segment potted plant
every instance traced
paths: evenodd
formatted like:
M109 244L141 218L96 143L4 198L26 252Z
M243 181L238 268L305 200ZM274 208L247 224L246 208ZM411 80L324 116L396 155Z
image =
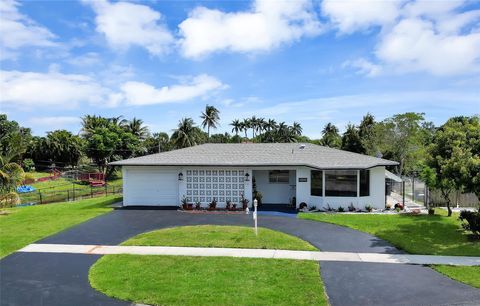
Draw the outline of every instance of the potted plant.
M241 199L242 209L245 210L249 207L248 206L249 200L243 197L243 194Z
M187 210L188 208L188 202L186 196L183 196L181 202L181 207L183 210Z
M215 210L216 208L217 202L215 198L214 197L211 203L209 203L208 211L209 210Z
M197 210L201 210L201 203L202 202L198 201L195 203L195 207Z
M356 209L353 204L352 202L348 207L349 212L355 212L356 210Z

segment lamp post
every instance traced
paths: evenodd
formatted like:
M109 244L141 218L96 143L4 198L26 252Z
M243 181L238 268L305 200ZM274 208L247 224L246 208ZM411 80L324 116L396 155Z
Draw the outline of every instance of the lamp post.
M257 218L257 209L258 203L257 199L254 199L253 203L254 205L253 220L254 218L255 233L257 237L258 235Z

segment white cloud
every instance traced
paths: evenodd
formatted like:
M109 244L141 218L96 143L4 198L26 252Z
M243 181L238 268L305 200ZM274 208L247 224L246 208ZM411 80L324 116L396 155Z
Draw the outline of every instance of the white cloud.
M381 26L379 40L374 51L375 61L369 62L362 59L347 62L349 66L356 67L359 72L371 76L375 76L385 72L396 73L425 72L433 75L442 76L456 75L477 73L480 69L480 34L478 26L480 22L480 10L460 10L467 1L439 1L417 0L374 1L370 0L344 1L324 0L322 4L323 13L330 18L331 23L337 28L340 33L352 33L356 31L366 30L375 26Z
M473 33L462 35L452 35L441 33L435 27L434 23L426 20L418 19L404 19L397 24L389 33L383 36L376 49L375 53L379 60L387 65L392 66L395 71L402 72L425 71L434 75L450 75L479 72L480 48L480 33Z
M102 104L106 98L107 90L99 85L95 80L85 75L69 74L64 74L52 71L47 73L8 71L2 70L0 73L0 103L6 107L20 108L24 109L33 108L50 107L73 108L83 102L94 104Z
M365 30L373 26L382 26L394 22L399 15L399 9L402 1L398 0L382 1L384 0L352 0L348 1L328 0L324 0L321 6L323 15L329 17L335 28L336 28L342 33L350 33Z
M249 11L229 13L203 7L198 7L191 12L188 18L179 25L181 38L180 43L184 56L191 58L197 58L216 51L252 52L265 51L299 39L305 36L312 36L320 33L321 27L310 0L291 1L257 0Z
M80 67L91 66L99 64L101 62L99 54L95 52L88 52L88 53L81 55L69 58L66 62L72 65Z
M18 10L19 3L13 0L2 0L0 3L0 33L1 59L6 59L15 58L17 54L14 51L20 48L29 46L40 47L53 47L58 45L54 42L55 36L48 29L38 24L28 17L20 13Z
M368 76L373 77L380 75L382 71L382 67L371 62L363 58L359 58L357 59L352 61L348 61L344 62L342 66L345 67L351 67L357 69L358 74L364 74Z
M84 0L84 2L89 4L94 10L96 14L96 28L97 32L104 34L109 44L114 48L127 48L131 46L139 46L148 50L148 52L154 55L160 55L166 53L174 42L174 38L163 22L161 14L147 6L125 2L121 2L111 3L105 0Z
M202 97L214 91L226 87L220 81L213 77L208 75L199 75L194 77L187 83L170 86L166 86L159 88L155 88L154 86L140 82L127 82L122 85L121 89L125 97L127 103L133 105L146 105L168 103L186 101L195 98Z

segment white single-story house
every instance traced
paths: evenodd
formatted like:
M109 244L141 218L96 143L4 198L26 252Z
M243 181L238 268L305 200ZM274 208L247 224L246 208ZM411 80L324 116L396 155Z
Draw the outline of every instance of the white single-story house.
M205 206L215 199L220 207L228 201L238 204L243 196L252 203L252 195L255 190L262 194L262 205L294 203L297 207L303 202L309 206L338 208L340 205L346 209L351 203L358 208L370 205L376 208L383 208L385 204L385 166L397 165L397 162L312 144L286 143L243 143L239 144L206 144L109 163L113 166L122 166L123 180L124 206L178 206L184 197L193 203L200 202Z

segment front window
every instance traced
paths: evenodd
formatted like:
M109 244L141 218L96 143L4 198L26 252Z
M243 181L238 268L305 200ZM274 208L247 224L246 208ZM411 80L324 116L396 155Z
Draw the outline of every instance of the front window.
M288 184L289 182L289 171L287 170L272 170L274 171L269 171L269 183L283 183Z
M311 170L311 195L314 196L322 196L323 194L323 171L313 170Z
M370 175L369 170L360 170L360 196L369 196L370 190Z
M325 171L325 196L342 197L357 197L357 170L334 170L332 171Z

